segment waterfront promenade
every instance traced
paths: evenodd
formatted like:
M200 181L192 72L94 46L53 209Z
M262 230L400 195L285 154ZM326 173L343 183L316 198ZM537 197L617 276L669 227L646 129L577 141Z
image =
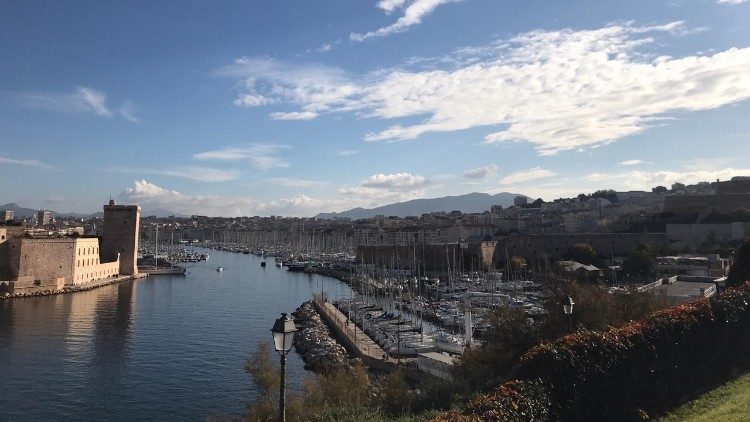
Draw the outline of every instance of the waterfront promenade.
M326 322L332 329L341 342L352 352L355 357L362 359L366 365L380 369L387 370L393 369L394 363L387 353L381 347L350 320L339 310L331 303L326 301L319 295L315 295L313 299L313 304Z

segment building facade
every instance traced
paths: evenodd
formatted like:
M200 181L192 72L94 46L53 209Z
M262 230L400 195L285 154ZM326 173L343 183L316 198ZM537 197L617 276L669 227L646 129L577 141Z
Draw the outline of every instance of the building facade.
M123 275L134 275L138 273L137 262L137 254L139 239L140 214L141 210L139 206L131 205L116 205L114 201L110 200L109 204L104 206L104 218L101 235L102 239L101 259L110 262L116 260L119 254L120 267L118 272Z

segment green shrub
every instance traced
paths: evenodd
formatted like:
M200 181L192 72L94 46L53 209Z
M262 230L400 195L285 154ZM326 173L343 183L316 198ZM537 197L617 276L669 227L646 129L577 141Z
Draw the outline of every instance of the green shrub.
M704 389L718 384L728 379L732 371L750 365L750 283L732 289L708 299L701 299L655 313L648 318L602 332L580 331L557 340L536 345L522 357L513 372L515 380L504 383L491 393L471 401L463 412L449 412L432 420L437 421L526 420L531 421L552 420L571 421L590 420L627 421L643 420L664 413L691 398Z

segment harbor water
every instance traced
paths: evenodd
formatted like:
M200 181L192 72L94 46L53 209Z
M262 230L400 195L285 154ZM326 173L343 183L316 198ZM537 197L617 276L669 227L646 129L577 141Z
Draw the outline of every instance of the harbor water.
M185 276L154 276L78 293L0 301L0 420L143 420L198 421L212 415L240 414L257 391L242 366L260 341L272 346L270 329L281 312L290 312L323 289L330 298L350 296L349 288L335 279L313 274L290 272L276 267L272 258L210 250L200 250L211 255L209 260L190 265ZM298 354L291 352L287 363L287 384L290 389L300 387L303 378L308 375Z

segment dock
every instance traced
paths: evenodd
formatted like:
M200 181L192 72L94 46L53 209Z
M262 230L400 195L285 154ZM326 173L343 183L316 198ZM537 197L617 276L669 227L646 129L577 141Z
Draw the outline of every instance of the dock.
M373 340L360 328L351 321L338 309L331 303L326 301L319 295L315 295L313 299L313 304L320 314L323 319L329 326L337 337L354 356L361 359L368 366L389 371L395 368L395 361Z

